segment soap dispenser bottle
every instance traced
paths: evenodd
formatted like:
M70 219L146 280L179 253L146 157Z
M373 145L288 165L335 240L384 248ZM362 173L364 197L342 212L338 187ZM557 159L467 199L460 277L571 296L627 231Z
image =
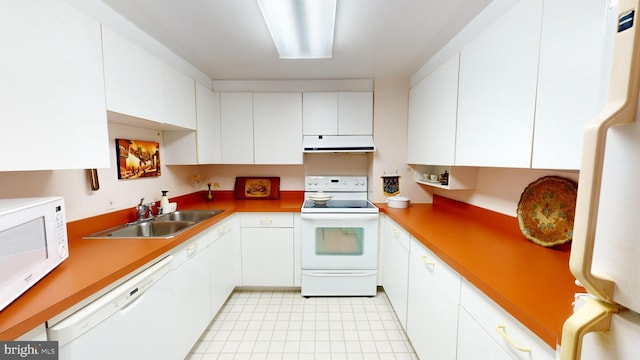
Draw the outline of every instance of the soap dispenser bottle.
M166 190L162 190L162 196L160 201L160 205L163 214L166 213L170 212L170 206L169 201L167 195L168 191Z

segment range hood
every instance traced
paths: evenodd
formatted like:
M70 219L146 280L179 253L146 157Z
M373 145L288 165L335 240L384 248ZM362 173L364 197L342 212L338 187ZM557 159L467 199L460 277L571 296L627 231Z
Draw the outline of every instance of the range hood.
M326 153L345 152L352 153L375 152L375 145L373 141L373 136L369 135L316 135L312 136L303 136L303 153Z

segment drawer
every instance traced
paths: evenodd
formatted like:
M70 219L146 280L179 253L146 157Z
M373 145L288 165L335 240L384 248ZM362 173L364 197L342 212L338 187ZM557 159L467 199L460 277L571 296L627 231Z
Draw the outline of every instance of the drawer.
M224 220L224 221L213 226L210 231L211 235L212 241L216 241L227 233L231 231L232 229L233 220L231 218Z
M410 246L410 234L392 220L387 217L385 220L385 227L384 231L386 238L393 239L399 243L404 249L408 251Z
M241 227L245 228L266 227L289 227L293 228L293 213L270 213L245 213L241 215Z
M489 335L494 340L514 359L541 360L551 360L555 359L555 351L535 334L513 317L479 290L464 280L461 289L460 304Z

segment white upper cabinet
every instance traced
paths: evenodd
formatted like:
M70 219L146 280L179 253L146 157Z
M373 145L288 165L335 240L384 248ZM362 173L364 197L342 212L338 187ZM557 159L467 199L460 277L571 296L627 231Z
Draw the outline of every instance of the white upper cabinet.
M110 166L109 147L102 69L102 54L99 23L64 1L56 0L44 1L22 0L4 2L0 14L0 41L4 49L0 69L1 78L0 95L3 100L0 109L0 121L3 125L3 139L0 143L0 171L105 168Z
M373 135L373 92L310 92L303 95L303 127L304 135Z
M254 141L253 137L254 133L253 118L253 93L242 92L240 93L220 93L221 137L221 163L226 164L254 164Z
M220 106L219 93L215 93L199 83L196 83L196 97L197 131L191 130L166 130L163 132L164 160L165 164L170 165L221 164L221 139Z
M544 4L542 26L538 88L532 162L532 168L561 169L580 169L580 163L584 128L598 113L602 108L606 99L610 66L606 60L611 52L611 37L615 27L607 21L608 14L605 2L601 0L547 0Z
M487 28L461 50L460 64L456 152L455 164L462 166L483 166L529 168L530 163L533 133L542 13L542 0L521 0Z
M338 94L335 92L307 92L303 94L303 131L304 135L334 135L338 133Z
M338 135L373 135L373 92L338 92Z
M221 149L221 126L220 103L220 94L216 92L212 92L207 88L197 83L196 85L197 137L197 151L199 164L218 164L222 162Z
M227 164L303 164L302 141L302 93L278 93L222 92L220 96L221 146L222 163Z
M253 97L254 115L254 158L256 164L303 164L302 139L302 93L254 93Z
M103 27L104 69L107 109L113 112L154 122L169 128L196 129L195 81L168 65L164 63L136 45L107 28ZM126 122L122 117L116 117L121 121ZM136 122L135 118L129 121Z
M411 164L446 165L453 165L455 153L458 86L459 54L456 54L410 90L409 106L407 162Z

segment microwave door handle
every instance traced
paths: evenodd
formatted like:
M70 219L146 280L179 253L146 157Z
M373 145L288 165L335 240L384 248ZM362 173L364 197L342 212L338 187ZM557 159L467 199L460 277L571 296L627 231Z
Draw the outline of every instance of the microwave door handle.
M600 278L591 273L598 210L601 187L603 166L607 131L610 127L634 122L636 117L640 69L640 37L638 36L637 23L633 18L634 14L631 10L638 8L640 0L619 0L618 31L614 37L613 57L608 99L604 108L586 128L584 135L583 152L579 179L570 264L570 270L579 282L592 294L608 302L613 302L614 281Z

